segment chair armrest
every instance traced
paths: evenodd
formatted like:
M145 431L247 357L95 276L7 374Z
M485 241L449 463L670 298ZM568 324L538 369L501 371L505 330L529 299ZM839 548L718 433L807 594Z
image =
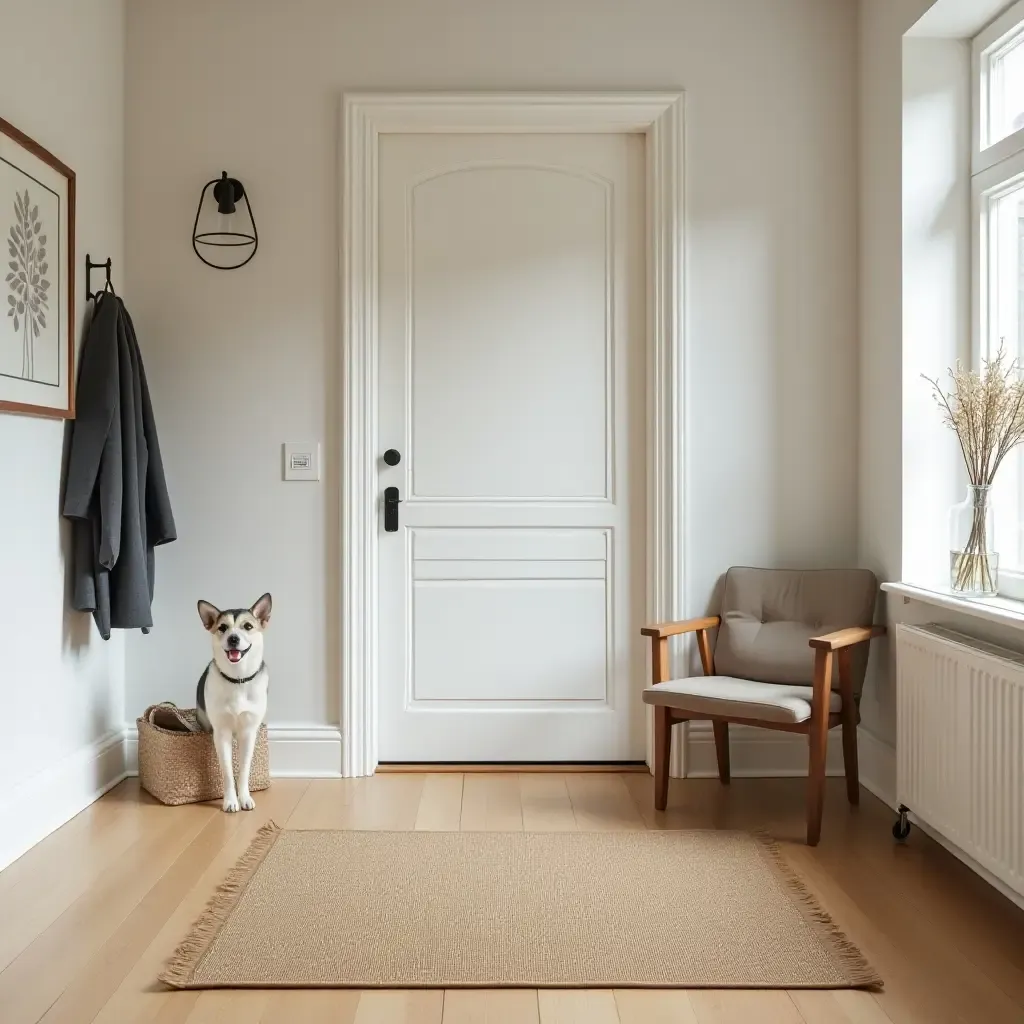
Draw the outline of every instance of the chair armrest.
M842 629L810 639L809 644L813 649L834 651L860 643L869 641L873 638L885 635L886 627L878 625L860 626Z
M646 625L641 630L641 635L660 638L717 627L720 623L720 616L708 616L683 621Z

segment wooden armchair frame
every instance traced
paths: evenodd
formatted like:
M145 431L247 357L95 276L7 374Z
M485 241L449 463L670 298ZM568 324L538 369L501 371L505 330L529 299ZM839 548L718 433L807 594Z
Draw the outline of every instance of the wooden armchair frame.
M872 625L846 628L809 639L809 645L814 653L813 695L811 717L802 723L779 723L729 716L690 713L659 705L654 707L654 746L655 808L664 811L667 805L672 725L689 720L707 720L712 721L719 777L723 785L730 782L729 723L807 734L809 739L807 814L807 844L813 846L819 842L823 809L828 731L836 725L842 725L845 776L849 803L859 804L859 786L857 744L857 712L853 690L854 683L852 659L854 646L885 634L885 626ZM705 677L714 675L714 660L707 631L720 625L719 615L647 626L640 631L652 639L652 682L669 682L669 638L686 633L695 632ZM829 712L834 658L838 659L839 681L843 709L838 713Z

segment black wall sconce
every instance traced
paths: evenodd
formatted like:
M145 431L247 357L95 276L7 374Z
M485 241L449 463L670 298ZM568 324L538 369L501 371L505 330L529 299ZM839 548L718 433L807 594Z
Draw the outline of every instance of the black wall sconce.
M194 224L192 242L195 253L203 263L216 269L238 269L251 261L258 247L258 236L248 196L239 179L229 177L225 170L219 179L213 179L205 185L201 193ZM228 262L216 262L210 260L222 250ZM206 201L210 189L217 208ZM206 206L204 230L200 231L200 220L204 215L204 202ZM236 254L245 258L231 261L232 252L242 250ZM244 199L244 214L239 208Z

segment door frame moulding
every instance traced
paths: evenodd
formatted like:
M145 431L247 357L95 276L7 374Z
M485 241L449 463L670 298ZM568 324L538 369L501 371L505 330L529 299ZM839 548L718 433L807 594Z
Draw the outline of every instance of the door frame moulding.
M341 627L340 631L342 774L347 777L372 775L378 764L378 454L378 180L380 135L414 133L636 133L645 135L646 183L647 618L653 622L683 617L684 609L685 372L684 99L682 92L648 92L536 94L526 93L351 93L343 96L340 135L341 201L340 205L341 325ZM683 651L678 651L677 670L682 670ZM651 753L651 733L648 727L648 761Z

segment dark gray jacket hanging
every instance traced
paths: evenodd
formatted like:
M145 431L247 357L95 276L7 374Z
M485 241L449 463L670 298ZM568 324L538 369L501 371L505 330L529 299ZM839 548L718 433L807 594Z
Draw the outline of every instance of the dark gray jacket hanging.
M151 628L154 585L154 547L177 539L168 496L147 383L134 328L121 299L106 292L99 299L81 355L77 396L77 412L72 431L62 514L73 522L73 607L92 612L101 635L108 640L111 629Z

